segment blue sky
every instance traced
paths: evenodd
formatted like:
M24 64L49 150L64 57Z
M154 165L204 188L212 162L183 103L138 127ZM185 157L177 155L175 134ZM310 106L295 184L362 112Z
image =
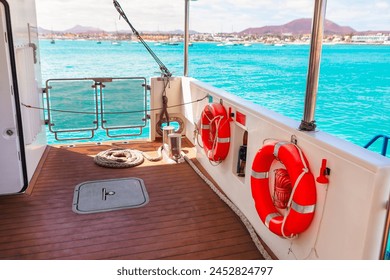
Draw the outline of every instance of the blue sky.
M276 25L283 24L298 18L311 18L313 13L314 0L200 0L191 2L190 28L199 32L222 32L241 31L250 27L260 27L266 25ZM98 27L108 31L118 30L129 29L123 20L118 20L118 14L110 0L36 0L39 26L49 29L58 30L64 30L72 27L77 24ZM327 0L327 19L331 20L340 25L350 26L358 31L375 30L390 30L390 0ZM184 0L118 0L130 20L136 29L140 31L165 31L183 29L184 15Z

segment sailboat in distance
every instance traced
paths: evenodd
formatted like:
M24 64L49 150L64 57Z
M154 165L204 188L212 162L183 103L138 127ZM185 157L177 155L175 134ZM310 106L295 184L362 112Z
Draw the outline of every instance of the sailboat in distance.
M119 39L119 35L116 22L115 21L116 34L115 32L116 36L115 34L115 40L111 41L111 44L114 45L119 46L121 45L121 41Z
M53 34L53 30L51 30L51 35L50 33L51 37L50 35L51 41L50 42L51 44L55 44L54 35Z

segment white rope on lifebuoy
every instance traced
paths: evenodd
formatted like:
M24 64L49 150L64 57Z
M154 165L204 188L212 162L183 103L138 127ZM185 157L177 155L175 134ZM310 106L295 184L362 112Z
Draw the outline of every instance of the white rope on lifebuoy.
M152 157L143 152L138 150L128 149L114 148L104 151L98 153L94 158L94 162L98 165L103 167L114 168L125 168L134 167L139 165L143 163L145 158L150 161L158 161L162 159L162 155L161 151L162 149L162 145L158 150L158 157Z

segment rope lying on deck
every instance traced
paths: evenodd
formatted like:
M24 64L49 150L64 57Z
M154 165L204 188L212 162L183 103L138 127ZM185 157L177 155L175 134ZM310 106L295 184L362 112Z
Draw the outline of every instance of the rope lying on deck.
M133 167L139 165L143 163L145 158L150 161L158 161L162 159L162 155L161 151L163 146L158 148L158 157L152 157L141 151L137 150L128 149L114 148L98 153L94 158L94 162L98 165L103 167L114 168L126 168Z
M247 218L236 205L213 184L198 168L183 152L183 156L185 160L193 169L205 182L218 196L221 200L227 204L231 209L241 220L245 226L258 250L265 260L272 260L271 256L267 252L262 244L253 227Z

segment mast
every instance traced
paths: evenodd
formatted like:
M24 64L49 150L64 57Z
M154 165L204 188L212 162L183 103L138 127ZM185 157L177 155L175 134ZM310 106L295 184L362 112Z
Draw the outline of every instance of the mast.
M184 32L185 30L184 43L184 76L188 76L188 55L189 49L188 51L189 45L190 36L189 33L189 11L190 1L198 1L196 0L185 0L185 25Z
M309 131L314 131L316 127L315 120L314 121L319 76L320 65L324 27L327 0L315 0L314 15L313 14L311 41L310 52L309 65L307 77L306 94L305 101L304 116L299 127L300 130Z

